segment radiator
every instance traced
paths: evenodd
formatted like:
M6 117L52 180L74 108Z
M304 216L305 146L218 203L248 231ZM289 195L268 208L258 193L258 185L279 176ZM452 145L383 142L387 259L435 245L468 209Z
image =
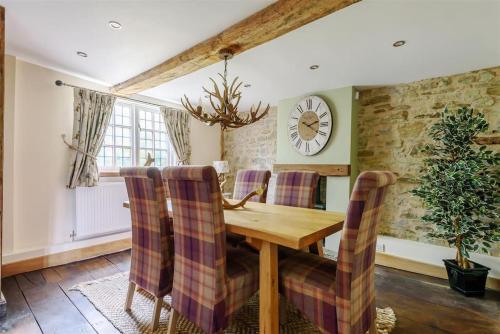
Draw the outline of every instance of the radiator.
M131 230L131 222L130 211L123 207L123 202L128 200L125 182L101 182L97 187L76 187L76 212L75 227L72 235L74 240L86 239Z

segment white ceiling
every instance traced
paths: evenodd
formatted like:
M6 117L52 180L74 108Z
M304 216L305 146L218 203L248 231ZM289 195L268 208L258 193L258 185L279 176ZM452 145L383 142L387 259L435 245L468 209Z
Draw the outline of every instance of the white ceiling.
M167 1L141 0L104 1L100 0L0 0L0 4L6 8L6 52L35 63L88 77L109 85L123 81L150 68L223 30L227 27L271 4L273 0L199 0ZM122 23L122 30L113 31L107 26L110 19ZM88 52L88 58L82 58L76 55L76 51Z
M399 83L500 65L500 1L472 0L365 0L239 55L230 62L229 77L237 75L244 81L252 84L251 88L243 88L242 109L259 100L275 105L279 100L315 91L351 85L370 86ZM110 2L68 1L55 3L46 1L30 2L0 0L7 8L7 52L43 64L113 84L124 80L201 41L267 5L273 1L172 1L160 3L151 1L133 2ZM223 69L219 63L142 93L149 96L177 102L185 92L195 103L202 95L201 86L209 84L208 78ZM119 20L125 28L112 32L107 26L108 20ZM393 41L404 39L408 44L399 48L392 47ZM86 59L75 56L76 49L88 52L90 56ZM308 69L313 63L321 66L316 72Z

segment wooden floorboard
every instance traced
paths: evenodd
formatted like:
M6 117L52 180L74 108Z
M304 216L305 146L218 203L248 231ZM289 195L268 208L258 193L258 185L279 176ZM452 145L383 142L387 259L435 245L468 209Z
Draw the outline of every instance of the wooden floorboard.
M8 316L0 322L0 332L5 331L16 334L27 333L40 333L40 328L45 333L98 333L115 334L119 333L112 325L80 292L69 290L75 284L104 277L129 270L130 262L130 250L92 259L10 277L3 280L3 287L8 303ZM500 292L488 291L484 297L466 297L450 289L445 280L378 266L376 270L376 279L377 307L391 306L397 315L397 326L391 334L500 334Z
M108 260L118 267L122 272L126 272L130 270L130 250L122 252L121 252L108 255L105 256Z
M32 312L40 327L44 333L96 333L93 328L85 318L73 304L57 283L47 282L44 277L41 271L37 271L29 273L16 275L15 277Z
M2 280L2 289L5 297L8 302L7 314L6 318L0 321L0 332L4 333L5 332L13 334L20 334L31 333L36 334L42 332L36 321L14 277L9 277Z
M89 300L78 291L70 290L74 285L82 282L89 281L94 279L88 271L85 265L79 262L68 265L55 267L54 269L62 279L58 283L61 288L73 304L87 320L89 322L96 332L103 334L119 334L119 332L93 305Z

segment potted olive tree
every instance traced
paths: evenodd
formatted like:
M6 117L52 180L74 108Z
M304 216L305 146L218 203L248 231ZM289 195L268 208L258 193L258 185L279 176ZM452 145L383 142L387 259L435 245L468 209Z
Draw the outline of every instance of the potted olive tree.
M427 212L421 219L426 223L433 224L435 228L428 236L446 240L449 245L456 248L456 258L443 260L447 270L450 287L468 295L483 295L489 268L470 260L470 252L482 251L486 253L492 244L500 240L499 205L500 201L499 188L500 184L498 167L500 159L500 155L475 144L476 137L489 127L483 113L474 113L472 108L465 107L453 112L444 109L438 122L431 127L429 134L434 143L425 146L424 151L428 156L424 161L424 167L419 179L419 186L411 192L422 199Z

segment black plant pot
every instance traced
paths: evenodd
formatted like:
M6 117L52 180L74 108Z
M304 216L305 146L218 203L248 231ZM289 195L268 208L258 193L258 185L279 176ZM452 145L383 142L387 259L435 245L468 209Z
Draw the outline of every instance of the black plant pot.
M467 296L480 296L484 295L487 276L490 269L480 264L470 261L472 268L467 269L463 269L459 267L456 260L446 259L444 261L446 268L450 287L462 293Z

